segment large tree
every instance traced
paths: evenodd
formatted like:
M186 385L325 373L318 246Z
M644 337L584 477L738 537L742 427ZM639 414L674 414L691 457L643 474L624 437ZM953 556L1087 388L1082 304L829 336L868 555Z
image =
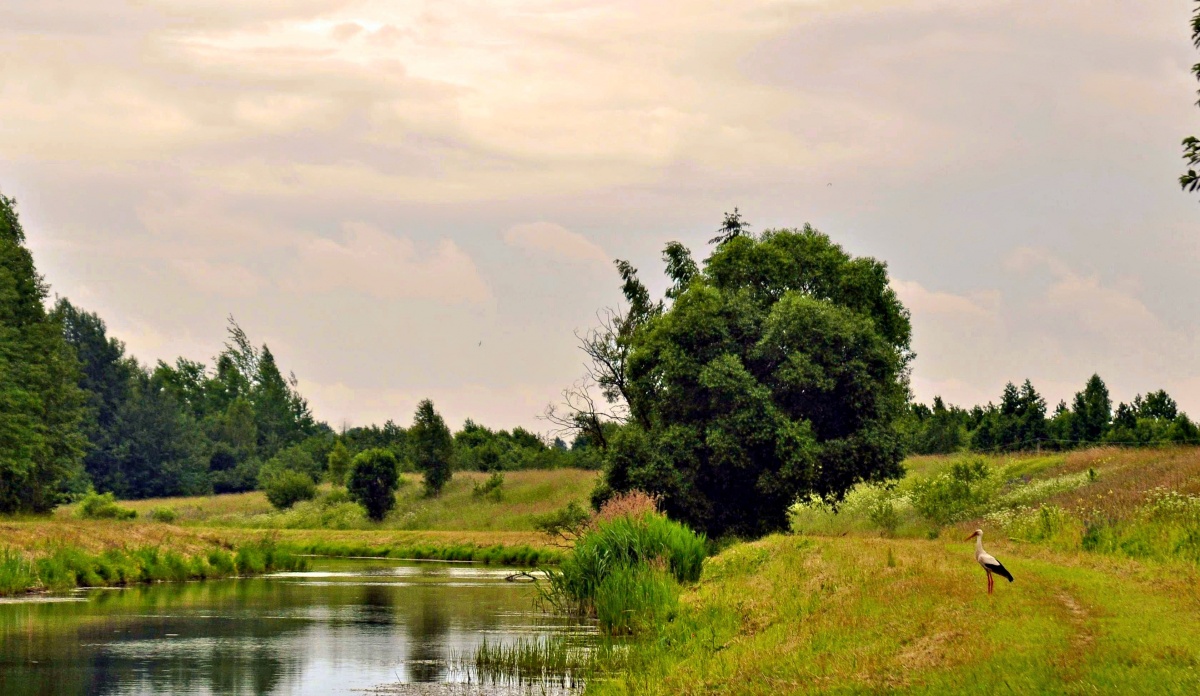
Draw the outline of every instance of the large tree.
M85 311L72 305L66 298L59 298L52 315L61 323L65 339L75 352L81 366L79 386L85 394L87 410L84 429L90 445L84 460L84 466L93 485L101 491L113 491L121 468L121 463L118 457L119 440L117 436L117 424L122 410L131 397L134 376L140 371L136 361L126 356L124 344L115 338L108 337L105 323L97 314Z
M60 324L46 312L47 287L36 271L13 201L0 194L0 512L45 512L57 505L64 484L80 475L86 439L80 427L84 413L84 395L77 385L79 374L77 359L63 338Z
M627 299L640 312L622 339L629 345L622 369L626 385L613 397L627 399L628 421L609 438L604 482L594 498L597 503L610 493L639 489L660 496L665 512L711 534L757 535L787 528L787 510L798 498L814 494L837 501L855 484L900 476L903 448L896 424L907 408L910 353L910 317L889 285L886 265L871 258L855 258L813 228L768 230L757 238L739 228L716 239L718 245L700 269L681 245L669 244L665 256L673 284L666 303L650 304L645 288L621 261Z

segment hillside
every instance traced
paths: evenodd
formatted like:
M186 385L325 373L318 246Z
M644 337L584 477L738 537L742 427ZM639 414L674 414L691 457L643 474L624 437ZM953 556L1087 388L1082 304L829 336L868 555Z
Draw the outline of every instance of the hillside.
M862 486L837 512L822 506L800 506L795 517L799 533L735 545L707 561L701 582L684 593L684 610L653 639L634 644L627 674L592 685L589 693L709 694L850 693L1195 693L1200 687L1200 626L1193 620L1200 608L1200 578L1194 544L1200 533L1200 449L1180 448L1136 451L1106 449L1042 456L990 457L982 460L984 475L954 490L973 501L954 521L942 525L922 515L946 513L929 500L958 464L980 464L980 458L921 458L908 461L909 476L891 491ZM974 562L972 545L961 541L978 525L985 530L985 545L1014 575L1015 583L999 582L994 596L987 596L984 572ZM953 509L953 494L937 500Z

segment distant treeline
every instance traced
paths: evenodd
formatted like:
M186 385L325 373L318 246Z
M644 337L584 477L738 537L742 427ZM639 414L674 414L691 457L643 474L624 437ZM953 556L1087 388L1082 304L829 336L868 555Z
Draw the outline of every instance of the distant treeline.
M1005 387L998 405L975 406L969 409L946 405L939 396L934 399L932 407L918 403L911 405L908 417L902 420L901 428L910 452L918 454L941 454L967 449L984 452L1042 449L1064 450L1101 444L1136 446L1164 444L1200 444L1200 428L1181 411L1173 398L1164 389L1137 396L1129 403L1119 403L1114 410L1106 384L1098 375L1093 375L1073 398L1070 406L1063 400L1048 417L1045 400L1027 379L1020 388L1009 382Z
M231 317L228 342L209 365L184 358L147 367L126 353L124 344L108 335L103 319L61 298L50 308L48 288L37 272L12 201L0 195L0 512L43 512L92 488L124 499L244 491L259 487L260 479L283 470L300 471L315 480L325 477L331 454L340 441L335 462L374 448L392 451L402 469L413 470L419 457L408 441L409 430L394 424L351 428L340 434L314 418L293 374L285 377L268 346L256 347ZM549 442L522 428L494 431L470 421L453 437L450 468L488 470L599 466L599 456L582 437L570 446L558 439Z

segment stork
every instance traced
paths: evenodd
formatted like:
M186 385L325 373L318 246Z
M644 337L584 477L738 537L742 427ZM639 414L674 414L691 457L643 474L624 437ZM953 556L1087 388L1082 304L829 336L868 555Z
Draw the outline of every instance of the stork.
M988 593L990 596L994 590L994 582L993 573L1005 578L1011 583L1013 578L1010 572L998 561L992 556L984 551L982 544L982 539L983 533L981 529L976 529L973 534L965 539L969 541L974 538L976 542L975 557L977 561L987 573Z

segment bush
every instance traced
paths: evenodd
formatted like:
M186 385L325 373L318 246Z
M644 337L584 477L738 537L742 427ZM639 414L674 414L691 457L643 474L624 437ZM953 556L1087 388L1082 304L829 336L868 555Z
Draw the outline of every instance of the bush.
M998 488L999 483L986 459L978 456L963 458L951 464L948 471L914 483L911 498L912 504L918 513L937 524L946 525L968 518L982 511Z
M382 449L372 449L361 453L354 458L348 475L347 491L351 498L363 506L369 518L380 522L395 505L395 492L400 484L396 458L391 451Z
M499 471L495 471L484 483L475 482L472 492L472 496L476 498L486 498L495 502L499 502L502 498L502 489L504 482L504 474Z
M311 500L316 496L316 485L310 477L300 472L291 470L278 473L267 479L264 489L268 501L277 509L286 509L292 507L296 502Z
M549 536L569 543L574 541L590 528L593 516L577 502L573 501L566 506L556 511L533 517L532 523L535 530L543 532Z
M158 522L168 523L174 523L177 519L177 514L174 509L167 507L157 507L151 509L148 514L151 519Z
M81 501L77 513L81 519L109 519L124 520L136 518L137 514L134 510L118 506L112 493L99 494L94 491L89 491Z

